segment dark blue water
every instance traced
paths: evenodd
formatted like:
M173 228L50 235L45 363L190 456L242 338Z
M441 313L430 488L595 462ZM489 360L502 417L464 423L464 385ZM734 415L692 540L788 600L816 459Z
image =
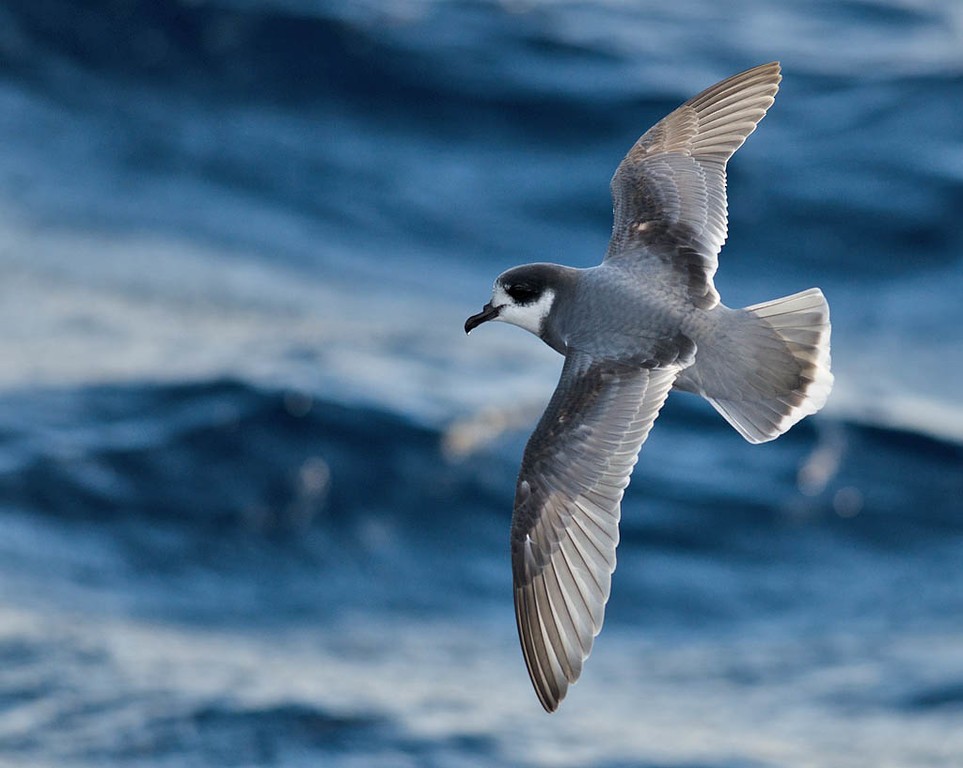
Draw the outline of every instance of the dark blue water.
M441 2L141 2L22 0L0 11L0 766L700 766L956 766L963 763L963 205L963 17L956 0L769 1L652 3ZM729 74L775 58L786 75L776 105L730 166L730 235L716 283L728 305L751 304L819 284L832 304L835 390L826 409L771 445L749 446L702 401L673 394L644 449L625 502L619 564L604 630L581 681L555 716L545 716L529 686L514 631L507 540L514 479L523 442L554 385L560 359L516 328L486 327L466 340L461 323L485 301L496 273L533 259L589 265L601 259L611 223L607 179L636 136L684 99Z

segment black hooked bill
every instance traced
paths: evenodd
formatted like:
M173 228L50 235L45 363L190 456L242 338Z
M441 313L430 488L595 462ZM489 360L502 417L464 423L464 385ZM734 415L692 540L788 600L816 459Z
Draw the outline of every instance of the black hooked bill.
M468 318L465 323L465 333L469 335L471 331L483 323L496 318L499 314L500 308L494 306L489 302L483 308L481 312Z

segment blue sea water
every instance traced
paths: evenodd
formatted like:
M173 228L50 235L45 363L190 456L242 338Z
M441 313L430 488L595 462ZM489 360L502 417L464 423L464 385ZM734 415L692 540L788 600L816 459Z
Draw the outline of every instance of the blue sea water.
M953 0L682 0L672 3L398 0L339 3L304 0L8 0L0 14L0 766L552 766L750 768L785 766L960 766L963 762L963 5ZM636 137L681 101L732 72L780 58L785 78L774 108L730 165L730 235L715 283L733 307L820 285L832 304L835 390L825 411L774 443L750 447L702 401L673 394L643 451L623 507L622 545L605 627L581 680L556 715L545 715L531 690L514 634L507 541L514 480L523 443L555 383L561 360L518 329L486 326L466 340L461 323L481 306L497 273L524 261L598 262L611 227L607 179Z

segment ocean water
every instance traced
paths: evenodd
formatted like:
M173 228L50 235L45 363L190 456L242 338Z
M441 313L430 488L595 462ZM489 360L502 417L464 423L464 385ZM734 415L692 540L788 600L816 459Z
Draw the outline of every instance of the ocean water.
M715 768L963 765L963 21L957 0L682 0L672 3L398 0L335 3L310 0L8 0L0 15L0 766L561 766ZM819 285L832 304L835 390L826 409L774 443L750 447L701 400L674 393L644 449L623 506L622 544L605 628L578 684L555 715L545 715L531 691L514 630L507 537L515 475L525 438L554 387L561 359L517 328L486 326L466 339L461 324L486 301L494 275L520 262L549 260L587 266L602 258L610 226L609 176L634 139L682 100L731 73L779 58L785 77L774 108L730 164L730 234L716 282L727 304L745 305Z

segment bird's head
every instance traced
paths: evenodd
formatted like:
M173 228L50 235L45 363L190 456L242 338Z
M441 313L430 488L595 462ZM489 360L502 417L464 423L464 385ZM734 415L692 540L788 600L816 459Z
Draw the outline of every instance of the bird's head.
M500 275L494 283L491 300L486 304L481 312L468 318L465 324L465 332L469 333L478 326L490 320L496 320L516 325L538 336L543 337L546 319L551 311L557 294L557 266L548 264L533 264L513 268Z

